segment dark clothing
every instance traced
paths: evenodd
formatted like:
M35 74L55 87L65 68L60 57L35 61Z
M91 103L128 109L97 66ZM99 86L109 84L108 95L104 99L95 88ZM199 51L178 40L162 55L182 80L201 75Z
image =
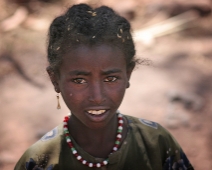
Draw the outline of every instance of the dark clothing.
M31 167L40 167L42 168L34 170L41 170L45 169L50 170L89 170L93 169L100 170L182 170L193 170L193 169L182 149L170 133L157 123L146 120L124 115L124 116L128 121L128 129L127 136L119 150L113 154L109 155L109 163L107 166L99 168L91 168L84 165L75 158L66 142L63 132L63 126L62 124L57 127L43 137L36 143L29 148L24 154L17 164L14 170L32 170ZM100 162L104 159L94 157L85 152L72 138L75 147L78 152L83 158L89 162ZM42 160L44 162L42 167Z

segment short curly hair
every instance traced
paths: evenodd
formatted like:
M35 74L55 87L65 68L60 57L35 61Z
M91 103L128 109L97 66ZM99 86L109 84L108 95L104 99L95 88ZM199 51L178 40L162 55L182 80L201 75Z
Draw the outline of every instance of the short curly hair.
M92 9L89 5L85 4L81 4L77 5L74 5L68 9L66 13L54 19L50 27L48 37L49 37L48 44L48 56L49 66L53 72L58 72L60 65L62 62L62 57L69 49L75 48L81 44L88 45L93 45L106 44L118 47L124 54L126 60L127 66L136 64L135 55L135 46L130 31L131 27L129 22L124 18L115 13L111 8L104 6L94 9Z

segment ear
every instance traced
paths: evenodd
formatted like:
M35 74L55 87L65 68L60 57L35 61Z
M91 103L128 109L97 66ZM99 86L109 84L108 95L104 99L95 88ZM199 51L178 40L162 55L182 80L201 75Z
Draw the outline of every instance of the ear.
M135 63L133 62L131 63L127 66L127 74L128 82L126 86L126 88L129 88L130 87L130 83L129 83L132 72L135 66Z
M136 63L132 62L127 66L127 75L128 81L129 81L133 70L135 66L135 64Z
M49 65L46 69L47 72L53 85L56 92L59 93L60 93L60 90L58 82L58 78L59 78L57 74L56 74L54 70L53 72L53 70Z

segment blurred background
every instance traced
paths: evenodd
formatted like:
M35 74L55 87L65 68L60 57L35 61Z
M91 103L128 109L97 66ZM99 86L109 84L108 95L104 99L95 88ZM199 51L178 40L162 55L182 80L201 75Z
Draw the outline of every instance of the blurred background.
M11 170L25 150L47 132L59 124L69 111L61 100L62 110L57 110L56 94L45 71L47 65L46 52L48 28L52 20L64 12L70 5L78 3L87 3L95 7L102 5L108 5L131 22L137 51L137 58L146 58L151 60L150 65L139 65L133 73L131 80L131 87L127 90L125 98L120 109L122 113L158 122L170 131L182 147L196 170L212 170L212 164L212 70L212 16L211 12L212 0L174 0L170 1L160 0L0 0L0 7L0 120L0 170Z

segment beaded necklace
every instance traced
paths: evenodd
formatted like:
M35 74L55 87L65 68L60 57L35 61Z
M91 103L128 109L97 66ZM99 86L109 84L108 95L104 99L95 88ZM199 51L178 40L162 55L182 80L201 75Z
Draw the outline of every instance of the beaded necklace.
M67 143L71 149L72 153L78 161L79 161L84 165L95 168L95 167L100 168L98 167L106 166L108 163L108 158L103 161L99 163L93 163L89 162L84 159L83 159L81 155L79 155L72 142L70 136L68 129L68 121L70 117L71 116L66 116L64 119L63 124L64 122L63 130L64 128L64 132L66 139ZM110 154L117 151L120 146L120 142L122 137L123 125L124 121L123 120L123 116L120 114L118 114L118 127L117 131L116 140L114 145Z

